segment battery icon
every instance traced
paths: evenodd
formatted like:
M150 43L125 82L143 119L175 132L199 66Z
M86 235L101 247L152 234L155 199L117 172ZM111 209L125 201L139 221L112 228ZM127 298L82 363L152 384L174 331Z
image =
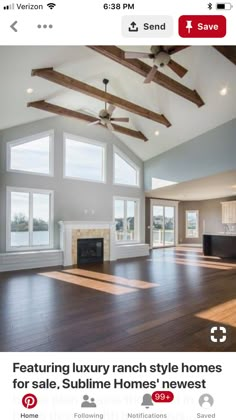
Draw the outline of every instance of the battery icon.
M220 10L231 10L233 7L234 6L230 3L217 3L217 4L216 8Z

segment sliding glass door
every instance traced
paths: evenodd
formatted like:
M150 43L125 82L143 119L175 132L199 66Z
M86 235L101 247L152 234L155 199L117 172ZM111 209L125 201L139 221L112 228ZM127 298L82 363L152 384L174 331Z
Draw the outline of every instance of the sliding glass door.
M167 246L174 246L175 244L175 207L169 206L171 207L166 206L164 207L165 217L165 234L164 245Z
M155 247L163 247L164 245L164 207L162 206L153 205L152 210L153 210L152 215L152 246Z
M173 246L175 245L175 232L176 206L171 206L159 205L153 204L152 207L152 247L155 248Z

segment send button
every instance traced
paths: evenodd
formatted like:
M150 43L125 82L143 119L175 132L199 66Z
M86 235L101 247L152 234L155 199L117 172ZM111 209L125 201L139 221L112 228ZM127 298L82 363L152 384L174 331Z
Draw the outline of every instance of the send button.
M137 15L139 16L124 16L122 19L122 35L126 37L145 38L149 37L152 38L154 37L161 38L171 37L173 34L173 18L170 16L143 16Z
M144 30L157 31L165 31L166 29L166 24L165 22L162 24L156 24L144 23Z

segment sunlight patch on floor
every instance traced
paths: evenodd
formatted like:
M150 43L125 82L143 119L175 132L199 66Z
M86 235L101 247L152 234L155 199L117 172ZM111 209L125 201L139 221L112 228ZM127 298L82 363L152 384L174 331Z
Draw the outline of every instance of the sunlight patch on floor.
M198 262L206 264L224 266L232 269L235 268L236 268L236 264L235 263L227 262L223 262L222 258L216 257L200 256L196 255L192 255L186 259L185 260L186 257L184 256L175 254L172 258L175 258L179 260L186 261L193 261L198 263ZM209 261L207 260L210 259Z
M197 247L185 246L178 246L174 248L176 250L188 252L190 251L196 253L202 253L203 251L202 247L199 247L195 246Z
M52 279L54 279L83 287L96 290L98 291L115 295L121 295L135 292L139 289L130 288L111 284L102 282L88 278L72 275L56 271L51 272L39 273L39 275Z
M101 281L109 282L122 285L136 288L141 289L147 289L156 287L160 286L156 283L147 282L140 280L135 280L113 275L87 270L75 268L71 269L63 270L63 272L87 277Z
M209 256L199 255L196 253L195 253L192 252L187 254L187 258L191 257L195 257L197 259L203 259L216 260L221 261L221 258L216 256ZM174 252L174 256L176 256L186 258L186 253L176 252ZM235 265L236 267L236 264Z
M189 258L185 260L180 258L168 257L163 256L158 258L151 258L146 260L149 261L157 261L165 263L168 262L168 263L184 265L186 266L199 267L215 269L222 270L231 270L235 268L235 265L233 264L218 263L214 261L213 262L209 261L203 261L195 259L190 260L192 259Z
M220 304L204 311L195 314L195 316L202 319L219 323L221 323L234 327L236 327L236 299L234 299L221 304Z

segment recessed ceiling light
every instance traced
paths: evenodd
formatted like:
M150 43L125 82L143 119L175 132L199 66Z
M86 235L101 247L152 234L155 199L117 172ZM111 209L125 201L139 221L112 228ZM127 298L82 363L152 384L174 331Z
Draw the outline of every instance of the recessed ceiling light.
M223 87L222 90L221 88L219 92L221 96L223 96L227 95L228 91L228 88L227 87Z
M159 136L160 133L157 129L154 134L157 136Z
M34 90L31 88L29 88L25 91L29 94L32 94Z

